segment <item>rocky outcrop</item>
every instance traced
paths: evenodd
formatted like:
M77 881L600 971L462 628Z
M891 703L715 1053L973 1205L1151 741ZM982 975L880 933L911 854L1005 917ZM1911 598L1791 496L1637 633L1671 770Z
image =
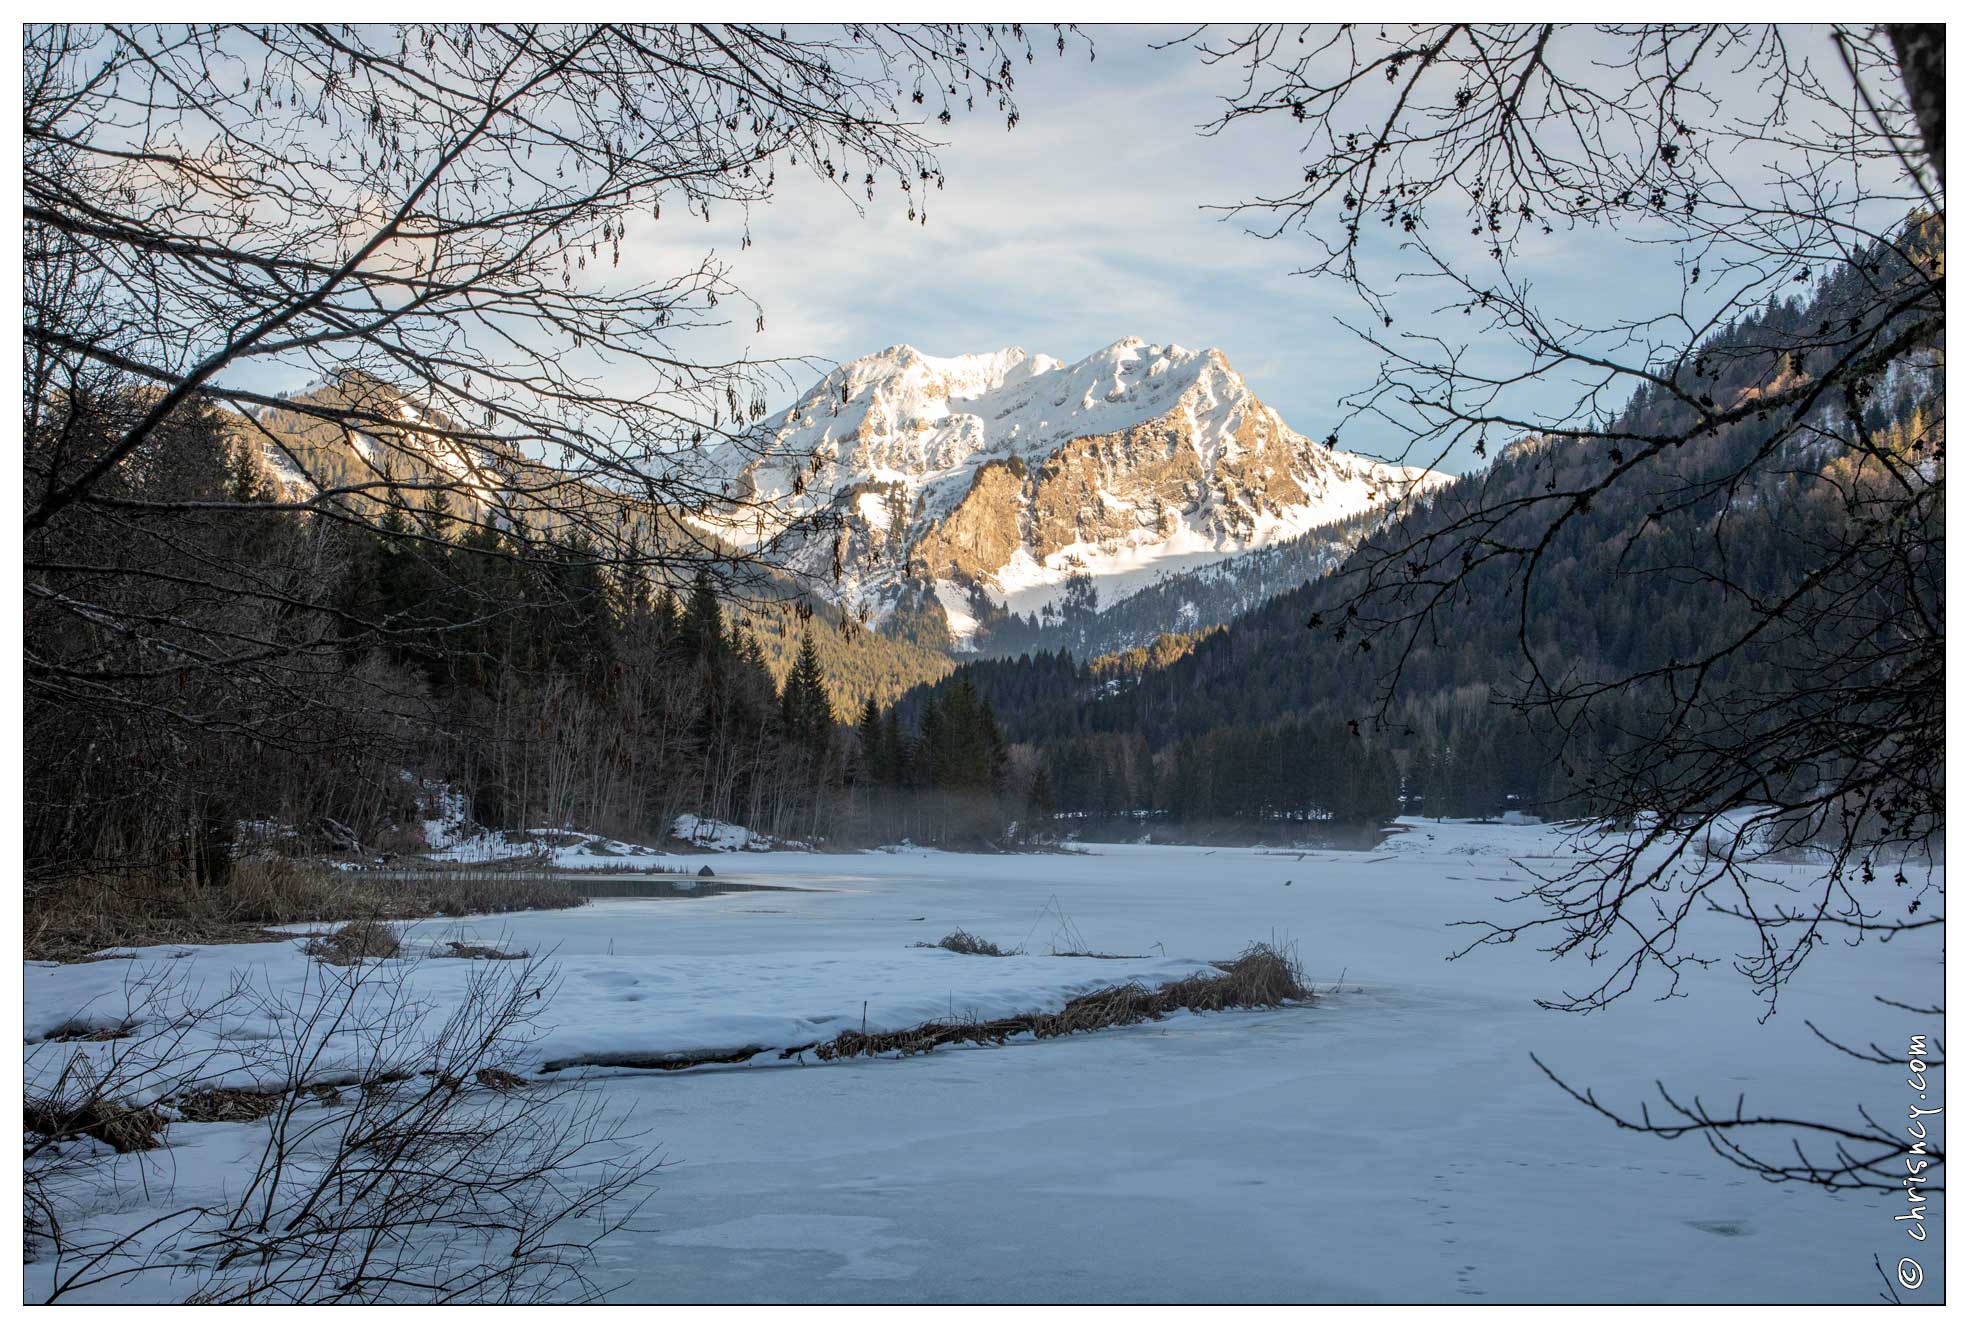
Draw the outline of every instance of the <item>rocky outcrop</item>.
M905 557L910 575L932 579L983 579L1007 564L1025 540L1022 516L1029 503L1026 467L1016 458L990 461L980 466L963 498L947 516L932 520L907 548Z

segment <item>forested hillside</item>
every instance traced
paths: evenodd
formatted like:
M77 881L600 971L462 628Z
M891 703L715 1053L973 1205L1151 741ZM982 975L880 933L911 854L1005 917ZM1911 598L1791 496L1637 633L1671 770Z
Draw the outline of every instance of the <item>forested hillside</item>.
M251 429L226 410L185 407L111 480L102 503L28 540L27 674L36 700L26 714L26 839L29 876L165 868L222 877L243 824L296 834L299 844L417 847L420 784L431 779L463 791L470 816L491 827L572 826L655 839L684 811L802 837L832 832L852 753L838 722L950 668L948 659L882 637L767 588L725 600L704 573L678 590L608 563L583 544L459 518L471 497L440 485L368 522L294 510L260 464ZM116 391L94 399L64 397L28 437L29 456L82 456L149 404L149 394ZM244 527L237 506L261 513Z
M1940 725L1940 658L1901 615L1939 615L1943 388L1932 334L1903 322L1869 334L1869 349L1887 345L1865 390L1815 406L1830 426L1818 432L1758 403L1822 371L1838 352L1826 339L1915 264L1940 268L1939 225L1911 225L1906 247L1857 255L1847 270L1820 279L1810 297L1775 303L1714 336L1660 388L1642 391L1598 436L1644 441L1689 432L1691 397L1729 408L1728 422L1575 500L1538 555L1539 575L1521 579L1518 565L1463 562L1442 613L1423 624L1406 607L1410 590L1367 582L1394 549L1427 549L1483 511L1517 514L1490 537L1499 547L1524 537L1547 494L1575 491L1606 462L1605 447L1530 436L1509 447L1489 468L1428 496L1365 542L1343 567L1194 640L1171 639L1158 651L1076 665L1065 651L965 665L957 675L992 703L1010 741L1033 747L1052 802L1066 812L1150 810L1176 818L1374 817L1402 807L1437 815L1491 815L1512 807L1554 817L1593 810L1580 790L1595 763L1643 749L1679 703L1671 690L1636 687L1596 694L1596 684L1705 661L1702 686L1736 702L1735 735L1764 743L1864 687L1861 706L1890 706L1911 693ZM1591 699L1571 714L1506 705L1531 663ZM1777 799L1835 776L1836 760L1822 756L1747 776L1750 790ZM1812 604L1826 603L1808 638L1756 634L1772 606ZM1905 636L1910 644L1864 678L1832 678L1827 663ZM1893 466L1857 463L1836 442L1842 429L1860 429ZM1932 499L1886 513L1881 494L1906 495L1903 476L1927 476ZM1879 528L1879 545L1830 565L1826 555ZM1417 553L1407 576L1426 593L1438 576ZM958 680L900 702L905 717ZM1855 613L1849 599L1861 589L1877 609ZM1717 489L1708 480L1742 472L1746 479Z
M212 417L243 467L258 461L264 479L247 487L267 499L334 497L336 501L373 518L390 511L422 507L436 520L436 539L461 550L500 531L525 528L533 539L562 549L577 563L600 532L667 552L668 569L638 576L654 585L661 576L679 594L691 583L693 566L714 566L743 627L754 635L775 680L783 683L793 666L809 616L827 629L816 636L828 694L839 715L853 715L868 697L886 703L912 685L939 677L952 666L942 654L896 638L843 629L848 617L823 597L806 596L765 561L748 562L709 532L638 504L633 495L571 484L549 467L494 466L474 449L451 440L457 424L430 406L414 407L382 385L355 373L285 399L288 405ZM400 417L403 424L350 432L316 415L329 407ZM447 581L446 553L435 545L424 546L431 558L419 579L433 593Z

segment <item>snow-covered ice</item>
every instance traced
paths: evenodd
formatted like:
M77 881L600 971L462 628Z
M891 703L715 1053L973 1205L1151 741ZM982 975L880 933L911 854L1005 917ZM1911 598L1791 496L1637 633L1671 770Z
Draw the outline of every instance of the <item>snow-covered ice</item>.
M1533 1003L1578 983L1584 961L1550 959L1530 943L1482 948L1451 964L1455 920L1497 915L1528 864L1564 850L1555 827L1411 823L1370 853L1101 846L1082 856L971 856L912 850L853 855L725 853L716 882L799 888L662 900L608 899L579 910L417 924L408 953L462 932L553 955L561 975L538 1060L809 1043L867 1019L870 1029L1055 1006L1074 992L1134 976L1153 983L1229 958L1251 940L1291 938L1323 996L1311 1007L1206 1015L1055 1040L825 1065L766 1056L753 1065L675 1072L577 1068L661 1142L667 1159L639 1230L603 1244L597 1276L620 1300L1513 1301L1871 1301L1907 1242L1890 1196L1835 1195L1763 1182L1719 1160L1696 1137L1667 1143L1622 1132L1570 1102L1531 1062L1530 1053L1618 1108L1636 1109L1657 1081L1708 1100L1847 1121L1860 1103L1885 1122L1906 1115L1903 1072L1834 1055L1804 1027L1806 1018L1845 1043L1904 1047L1909 1033L1943 1031L1873 1000L1940 1001L1940 936L1814 954L1771 1016L1726 962L1686 975L1675 1000L1640 991L1593 1016L1554 1014ZM297 983L308 962L295 944L147 950L132 961L27 968L25 1033L31 1041L79 1013L118 1008L124 974L176 966L211 983L250 967L276 985ZM171 1175L181 1188L213 1187L255 1144L254 1126L173 1127ZM470 962L424 959L410 981L440 1005L460 990ZM958 926L1027 954L999 959L917 948ZM1132 961L1060 958L1055 947L1147 956ZM1930 1249L1924 1296L1943 1287L1940 1249ZM1803 882L1820 868L1771 868Z

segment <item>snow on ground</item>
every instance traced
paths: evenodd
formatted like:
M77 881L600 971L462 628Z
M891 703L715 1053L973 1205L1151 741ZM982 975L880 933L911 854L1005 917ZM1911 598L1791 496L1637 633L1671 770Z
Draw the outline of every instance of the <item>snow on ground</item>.
M1904 1073L1832 1055L1803 1025L1808 1018L1845 1043L1905 1047L1908 1034L1944 1032L1872 1000L1940 1001L1940 937L1821 950L1792 984L1773 1019L1726 963L1685 975L1679 999L1641 992L1591 1017L1541 1011L1532 1000L1579 984L1583 961L1551 959L1529 944L1483 948L1451 964L1455 920L1500 913L1495 901L1566 850L1554 827L1415 823L1370 853L1105 846L1083 856L725 854L716 881L802 888L663 900L607 899L580 910L420 924L411 951L463 930L553 954L562 972L540 1058L805 1042L860 1023L889 1028L951 1013L987 1015L1056 1005L1074 991L1131 977L1160 982L1272 936L1293 939L1324 996L1314 1007L1197 1016L1051 1041L826 1065L780 1061L686 1072L579 1071L661 1142L667 1159L639 1228L605 1242L597 1277L627 1301L1323 1301L1873 1301L1880 1285L1872 1263L1912 1253L1892 1200L1772 1186L1721 1162L1697 1138L1665 1143L1622 1132L1580 1109L1540 1074L1528 1054L1631 1111L1658 1080L1708 1100L1844 1121L1860 1103L1885 1122L1906 1116ZM26 1034L33 1039L91 1004L115 1006L123 973L173 963L219 978L243 967L292 985L307 966L292 944L142 952L135 961L27 968ZM179 1129L172 1170L180 1187L209 1186L256 1145L251 1125ZM1028 955L997 960L912 947L960 926ZM423 960L408 980L440 1004L460 988L468 961ZM1052 947L1149 956L1112 961L1052 957ZM1940 1249L1924 1249L1927 1294L1943 1287ZM1797 886L1816 869L1773 868Z
M758 832L737 824L685 813L672 824L671 837L698 849L706 849L718 852L767 851L778 849L806 850L810 847L807 842L783 839ZM652 857L668 857L657 851L618 844L617 849L626 860L646 860Z
M441 854L472 838L473 827L468 820L466 798L463 792L439 781L425 780L421 785L419 802L422 810L427 814L422 823L426 844L434 851Z
M749 848L762 849L771 847L770 841L742 826L692 814L686 814L677 818L671 829L671 836L699 847L725 851L735 851Z
M420 785L419 802L424 815L422 829L430 860L460 864L494 863L520 858L539 858L563 869L623 869L631 859L644 868L676 867L661 850L565 828L541 827L518 831L494 831L471 820L467 798L461 790L440 781L424 780ZM677 825L698 825L697 818L684 818ZM414 778L405 771L406 782Z
M966 591L948 580L938 580L932 583L935 596L944 611L953 646L959 649L967 648L972 642L980 625L971 611Z
M1155 982L1195 972L1200 961L1153 959L1124 964L1038 955L1007 957L987 965L939 949L914 947L885 928L859 945L842 936L817 954L804 941L790 949L760 949L772 928L740 925L729 943L674 946L672 930L731 929L734 910L749 909L756 918L824 910L810 898L775 892L723 896L727 909L689 900L602 899L577 911L536 912L488 919L426 921L406 928L404 953L418 963L383 967L404 974L415 997L447 1011L463 997L473 964L440 956L452 939L554 957L560 982L550 1010L554 1023L519 1070L531 1076L546 1062L587 1058L669 1055L752 1046L776 1049L826 1040L847 1027L904 1028L953 1013L993 1017L1058 1006L1071 994L1132 976ZM241 972L285 992L298 992L312 963L300 940L242 946L142 948L126 961L30 968L23 1032L32 1041L66 1025L113 1026L126 1016L125 978L177 975L189 980L188 1007L210 1002ZM266 1013L244 1013L184 1049L238 1050L238 1069L225 1082L251 1088L262 1078L250 1056L274 1035ZM355 1072L364 1049L351 1039L321 1064L322 1079ZM37 1063L55 1069L74 1045L48 1043ZM957 923L926 931L927 923L912 930L910 941L933 941Z
M676 869L676 859L660 850L587 833L547 827L533 828L517 832L488 830L477 826L462 827L452 826L433 832L438 823L426 822L426 838L432 849L423 856L439 862L466 864L495 863L521 858L539 858L558 868L577 870L595 869L621 871L628 867Z
M614 871L682 871L675 852L564 828L540 827L519 831L493 831L464 821L460 814L424 821L425 835L431 851L423 856L442 862L470 864L499 862L520 858L537 858L560 869ZM674 821L669 835L694 850L721 853L744 850L763 851L784 847L805 848L804 842L779 840L736 824L686 813Z

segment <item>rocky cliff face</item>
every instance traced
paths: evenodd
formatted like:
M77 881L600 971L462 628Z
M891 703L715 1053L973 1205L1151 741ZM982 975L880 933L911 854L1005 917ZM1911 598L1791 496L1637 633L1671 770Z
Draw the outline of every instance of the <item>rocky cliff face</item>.
M733 528L756 525L762 503L775 523L806 520L817 528L794 556L801 572L827 581L879 620L911 589L934 592L961 647L982 614L1039 612L1081 576L1109 599L1163 575L1283 541L1447 478L1331 450L1295 432L1254 394L1221 353L1127 338L1071 365L1014 348L987 355L934 358L902 345L841 366L725 458Z

